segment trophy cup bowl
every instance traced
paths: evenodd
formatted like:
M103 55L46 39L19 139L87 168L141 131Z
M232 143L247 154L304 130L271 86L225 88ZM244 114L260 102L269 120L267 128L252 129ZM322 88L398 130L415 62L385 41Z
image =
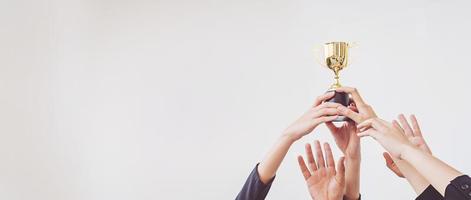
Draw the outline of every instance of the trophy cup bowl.
M333 102L341 104L347 107L350 103L350 99L348 94L343 92L337 92L334 90L342 86L339 81L339 75L340 71L347 67L348 61L348 56L350 45L346 42L330 42L324 44L324 53L323 58L325 63L321 63L326 67L334 72L334 76L335 82L331 85L329 90L327 92L335 91L335 95L330 99L326 102ZM344 116L340 116L333 121L337 122L348 121L349 119Z

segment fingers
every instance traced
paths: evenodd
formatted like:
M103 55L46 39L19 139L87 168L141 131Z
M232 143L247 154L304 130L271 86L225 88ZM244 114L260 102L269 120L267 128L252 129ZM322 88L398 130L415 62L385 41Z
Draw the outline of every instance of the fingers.
M324 148L327 166L328 167L333 167L335 170L335 162L334 160L332 151L329 144L328 143L324 143Z
M345 167L344 160L345 162L345 157L341 157L338 161L337 168L336 178L339 183L344 183L345 181Z
M330 122L336 119L337 119L338 115L334 115L332 116L325 116L317 118L314 121L314 123L318 124L326 122Z
M411 124L412 122L413 131L415 136L418 136L422 137L422 135L420 127L416 118L415 115L411 115L410 118Z
M389 154L390 153L384 152L383 154L383 158L384 156L386 162L386 166L398 176L402 178L404 178L404 176L400 170L397 166L392 158Z
M392 158L389 154L390 153L384 152L383 151L383 156L385 159L386 164L388 167L389 169L391 166L394 162Z
M341 105L341 104L329 102L325 102L318 106L313 109L314 115L313 113L313 118L318 118L322 116L329 116L338 115L338 111L336 108ZM336 118L335 116L334 120ZM327 119L323 119L325 120ZM322 121L324 122L326 121Z
M353 102L352 104L347 107L353 111L358 113L359 112L358 109L354 104Z
M309 143L305 145L305 148L307 156L308 161L308 165L312 172L316 171L317 170L317 166L313 156L311 145Z
M398 115L399 121L403 128L404 132L407 137L413 137L414 135L412 130L407 120L403 114Z
M314 118L320 117L323 116L329 116L336 115L338 114L338 110L335 108L321 108L323 109L316 110L314 114Z
M360 137L370 136L376 139L377 137L377 133L382 132L386 132L388 127L387 122L378 118L373 118L366 120L358 125L357 127L360 132L356 135Z
M337 109L339 114L347 117L351 119L357 123L361 123L362 122L362 118L359 113L357 113L348 108L344 106L341 105L337 107Z
M357 89L356 88L346 87L341 87L336 89L337 92L345 92L351 95L351 96L357 107L361 107L365 105L365 103L361 97Z
M320 142L317 140L315 141L314 142L315 149L316 151L316 155L317 165L318 169L321 168L325 167L325 163L323 155L323 152L321 148Z
M336 108L341 105L341 104L333 102L325 102L315 107L316 109L327 108Z
M305 180L309 179L309 178L311 175L306 165L302 156L298 156L298 163L300 167L300 169L305 179Z
M313 107L319 106L322 102L329 99L334 96L335 92L331 91L332 92L328 92L320 96L318 96L314 102Z
M392 122L393 126L400 130L401 132L405 132L404 131L400 125L396 120L393 120Z
M379 131L385 131L387 127L380 119L376 118L372 118L367 120L357 125L357 128L362 132L369 128L373 128Z
M372 129L368 129L368 130L357 133L358 138L359 137L363 137L370 136L374 138L376 137L377 131Z

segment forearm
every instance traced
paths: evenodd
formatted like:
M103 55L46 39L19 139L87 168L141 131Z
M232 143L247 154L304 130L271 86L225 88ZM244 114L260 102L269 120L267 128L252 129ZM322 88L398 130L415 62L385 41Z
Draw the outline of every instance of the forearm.
M429 154L425 153L419 149L411 146L407 146L401 156L405 160L409 163L439 192L444 195L446 188L450 181L459 176L463 174L460 172L438 159Z
M345 178L346 184L346 189L344 197L349 200L356 200L359 198L360 194L360 167L361 159L359 158L350 158L346 157L346 172L345 170L346 176L346 180Z
M417 170L404 160L397 160L393 161L395 162L397 166L403 174L406 179L412 187L418 196L419 195L431 184L417 171Z
M290 147L294 141L289 135L283 134L277 141L273 147L271 149L266 156L260 163L258 167L258 172L260 176L260 180L264 183L266 183L274 177L280 165L287 153Z

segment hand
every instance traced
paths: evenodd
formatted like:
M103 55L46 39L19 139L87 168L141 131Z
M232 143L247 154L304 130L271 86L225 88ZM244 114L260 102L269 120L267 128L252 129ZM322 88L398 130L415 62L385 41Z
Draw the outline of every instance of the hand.
M430 149L426 143L423 137L420 127L416 118L414 114L410 116L410 120L412 124L412 129L410 126L407 120L403 114L401 114L398 116L401 126L395 119L393 122L394 125L403 131L411 143L418 147L422 150L427 153L432 154L431 150Z
M327 122L326 124L333 136L338 147L342 151L346 158L345 166L346 166L345 178L346 188L344 195L344 199L358 199L360 195L360 166L361 160L360 141L360 137L357 136L357 129L356 124L352 121L348 121L344 123L340 127L336 127L333 122ZM357 111L356 107L350 104L349 109Z
M332 121L338 117L338 113L337 108L341 104L328 102L321 103L329 99L334 96L335 92L330 92L320 96L315 100L314 105L284 131L284 135L290 136L293 140L297 140L313 131L319 124L326 122Z
M368 119L376 117L376 115L372 107L364 102L356 88L345 87L341 87L336 89L337 92L344 92L349 94L353 100L355 105L358 110L357 112L354 111L342 105L338 107L339 113L341 115L348 117L357 123L360 123Z
M344 154L346 157L359 160L361 156L360 153L360 139L357 135L357 128L354 122L349 121L344 123L339 127L335 126L332 122L326 122L326 125L329 129L334 138L336 143L339 148ZM349 109L356 111L356 107L352 106L349 106Z
M298 156L298 162L302 173L306 181L310 194L313 199L326 200L341 200L343 196L345 189L345 174L344 157L341 157L338 162L338 167L336 172L334 160L331 149L328 143L324 143L325 156L327 161L325 164L323 153L319 141L315 141L316 155L316 160L314 160L312 150L310 144L306 144L306 152L310 171L307 167L302 156Z
M321 103L324 101L334 96L334 92L330 92L318 97L314 103L314 105L297 120L286 129L267 155L260 163L258 167L258 171L260 179L265 184L273 178L292 144L305 135L311 132L321 123L331 121L337 118L337 108L340 104L325 102L327 103Z
M397 159L401 159L402 154L406 149L408 147L414 147L412 143L408 140L403 131L391 123L390 123L378 118L371 118L361 123L356 127L361 131L357 135L361 137L367 136L371 136L377 141L389 152L392 157Z
M393 120L393 125L397 128L402 130L408 138L409 141L415 146L427 153L432 154L431 150L430 149L426 143L422 135L422 133L418 123L416 117L413 115L410 116L410 120L412 124L412 129L410 126L407 120L403 114L401 114L398 116L400 124L395 120ZM390 155L386 152L385 153L384 151L383 156L385 159L387 167L391 170L398 176L404 179L404 175L400 170L397 164L396 163L402 162L406 162L405 161L394 159L392 159Z

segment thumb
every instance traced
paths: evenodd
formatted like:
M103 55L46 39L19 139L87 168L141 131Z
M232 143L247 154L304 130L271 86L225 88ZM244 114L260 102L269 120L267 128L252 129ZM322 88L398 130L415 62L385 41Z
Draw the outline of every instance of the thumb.
M357 133L357 136L361 137L370 136L375 139L376 139L376 135L377 131L373 129L370 129L366 130L362 132Z
M336 134L337 133L339 128L336 126L331 122L327 122L325 123L328 128L332 134Z
M383 156L385 160L386 164L390 169L391 167L391 166L394 162L390 155L388 154L390 153L384 152L383 151Z
M388 168L392 171L399 177L404 178L404 176L400 170L396 165L395 167L395 163L394 161L390 155L389 153L385 152L383 152L383 156L385 159L386 164Z

